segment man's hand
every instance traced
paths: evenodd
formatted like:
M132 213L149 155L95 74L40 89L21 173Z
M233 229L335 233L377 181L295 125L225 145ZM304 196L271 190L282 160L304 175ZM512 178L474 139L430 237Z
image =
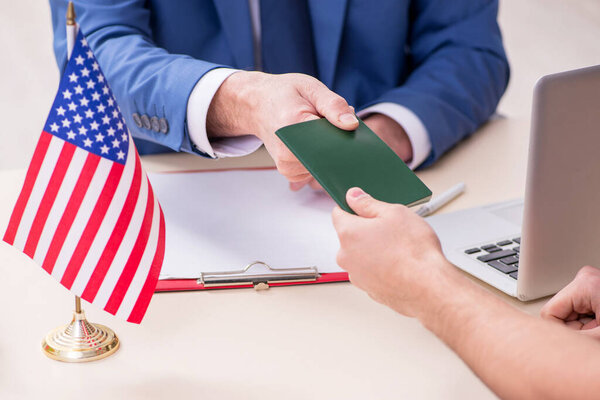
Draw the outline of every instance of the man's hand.
M233 74L225 80L213 98L207 116L207 129L210 136L233 136L253 134L260 138L273 158L280 173L291 182L303 182L312 177L304 167L275 134L275 130L288 125L324 117L337 127L347 130L354 130L359 126L353 110L343 98L331 91L317 79L304 74L289 74L275 75L258 72L241 71Z
M553 297L543 308L541 312L542 318L560 323L575 330L580 330L584 333L594 337L600 340L600 270L589 266L584 266L577 274L574 280Z
M337 263L348 272L352 283L365 291L378 302L385 304L405 315L419 317L425 306L433 304L439 293L429 290L433 283L444 283L447 272L454 272L444 257L437 236L428 224L420 217L402 205L393 205L378 201L358 188L349 189L346 197L349 205L357 214L356 216L342 211L339 207L335 208L332 215L334 225L340 239L340 249L337 256Z

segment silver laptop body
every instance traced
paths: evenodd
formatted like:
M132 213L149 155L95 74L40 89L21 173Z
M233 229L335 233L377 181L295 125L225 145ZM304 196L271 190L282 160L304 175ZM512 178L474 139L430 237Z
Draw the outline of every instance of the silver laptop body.
M600 266L600 65L546 76L540 79L535 86L526 184L525 199L495 204L434 216L426 219L440 237L445 256L456 266L504 292L521 300L530 300L554 294L572 280L579 269L585 265Z

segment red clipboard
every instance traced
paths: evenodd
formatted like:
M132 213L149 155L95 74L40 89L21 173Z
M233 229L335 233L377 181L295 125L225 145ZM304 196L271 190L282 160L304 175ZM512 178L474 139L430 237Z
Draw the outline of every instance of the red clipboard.
M155 292L193 291L198 290L253 288L257 290L266 289L272 287L328 283L343 282L349 281L348 273L344 272L320 273L313 267L309 267L314 269L314 275L303 279L282 280L275 279L278 275L273 275L258 277L251 282L241 278L242 283L231 283L225 282L221 284L215 283L209 285L204 283L201 277L190 279L168 279L158 280ZM276 169L273 167L252 167L250 168L230 168L203 170L191 170L167 172L165 173L221 172L228 171L271 170ZM262 264L271 269L268 265L261 262L255 262L248 265L245 270L256 264ZM281 270L273 269L276 272Z
M206 287L196 279L169 279L165 280L159 280L156 287L155 292L191 291L198 290L228 289L251 288L260 289L264 287L257 285L250 284L240 285L227 285ZM346 282L349 280L347 272L337 272L335 273L322 273L315 281L295 282L279 282L268 283L268 287L315 284L341 282Z

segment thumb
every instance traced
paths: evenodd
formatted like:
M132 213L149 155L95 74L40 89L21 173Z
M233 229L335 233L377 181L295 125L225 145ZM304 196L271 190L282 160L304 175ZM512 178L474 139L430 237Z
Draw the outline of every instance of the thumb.
M356 187L348 190L346 196L346 200L349 206L361 217L372 218L376 217L382 213L388 205L387 203L379 201L375 199L361 189Z

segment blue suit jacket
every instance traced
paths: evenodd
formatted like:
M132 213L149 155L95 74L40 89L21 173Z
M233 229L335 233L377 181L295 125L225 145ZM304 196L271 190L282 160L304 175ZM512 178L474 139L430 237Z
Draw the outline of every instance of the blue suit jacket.
M432 145L432 152L425 165L431 163L461 139L471 133L493 113L508 81L509 69L496 19L498 0L309 0L313 32L318 78L359 110L377 102L393 102L411 109L426 126ZM165 147L178 151L192 151L185 123L188 97L197 81L211 69L222 66L246 69L253 69L253 46L248 0L80 0L75 2L78 20L109 82L134 137L146 141L137 143L141 153L166 151ZM55 37L54 46L59 66L64 67L66 60L65 19L66 0L50 0ZM132 117L134 112L166 118L171 126L167 134L135 126Z

